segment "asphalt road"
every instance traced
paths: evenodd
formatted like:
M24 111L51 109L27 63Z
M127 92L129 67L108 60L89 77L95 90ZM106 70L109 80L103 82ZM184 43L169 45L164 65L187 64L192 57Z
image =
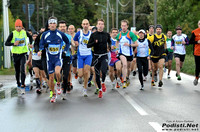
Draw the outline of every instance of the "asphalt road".
M187 132L200 131L200 111L200 86L193 86L193 76L182 74L182 81L176 81L175 72L171 72L171 79L167 79L164 73L163 86L161 90L157 86L151 87L150 82L150 78L148 75L148 79L145 83L144 91L139 90L140 86L138 78L131 75L131 85L126 89L121 89L111 90L111 84L108 76L106 80L107 92L103 94L103 99L99 99L97 95L94 94L96 88L92 87L88 89L88 93L89 97L82 97L82 86L77 80L73 79L74 90L69 94L67 96L67 100L63 101L58 97L57 102L53 104L49 102L49 93L42 93L41 95L37 95L34 90L27 92L24 99L18 97L8 98L0 101L0 132L147 132L164 131L167 127L169 132L175 131L175 129L184 129L179 131L183 132L183 131ZM180 127L181 124L189 125L189 127Z

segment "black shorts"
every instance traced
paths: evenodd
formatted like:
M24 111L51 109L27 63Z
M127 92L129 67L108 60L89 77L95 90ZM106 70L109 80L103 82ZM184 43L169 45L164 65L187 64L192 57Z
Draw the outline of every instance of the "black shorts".
M159 63L157 62L161 59L165 59L166 57L167 56L163 55L157 58L151 57L152 62L155 63Z
M165 62L169 62L168 61L173 59L173 52L169 52L166 57L165 60Z
M72 66L76 68L77 68L77 55L73 55L72 58Z
M132 61L133 59L133 55L131 56L127 56L123 54L119 53L117 57L120 61L120 56L122 55L126 57L127 61Z
M40 70L44 70L42 64L42 60L32 60L32 64L33 68L36 67L40 69Z
M180 61L183 62L184 62L185 58L185 55L181 55L176 53L174 53L174 58L180 58Z

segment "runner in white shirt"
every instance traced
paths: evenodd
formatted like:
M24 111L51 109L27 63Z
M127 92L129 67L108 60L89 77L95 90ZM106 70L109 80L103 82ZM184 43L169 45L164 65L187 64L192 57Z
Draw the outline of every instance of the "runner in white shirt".
M172 38L172 47L171 47L174 51L174 56L176 63L176 68L177 74L176 72L177 80L179 80L180 82L181 78L180 73L180 69L182 68L185 58L186 51L185 49L185 45L188 45L189 44L189 40L186 34L182 34L182 28L179 26L177 26L176 29L177 34L175 34Z
M82 22L82 25L83 29L76 33L75 38L74 36L75 45L78 46L78 51L77 55L78 61L78 75L81 80L80 82L82 81L82 77L84 77L84 83L83 96L85 97L89 96L87 94L87 89L88 81L90 73L90 68L92 61L92 53L91 48L87 48L87 46L91 33L91 31L89 31L89 27L90 25L88 20L86 19L85 18Z

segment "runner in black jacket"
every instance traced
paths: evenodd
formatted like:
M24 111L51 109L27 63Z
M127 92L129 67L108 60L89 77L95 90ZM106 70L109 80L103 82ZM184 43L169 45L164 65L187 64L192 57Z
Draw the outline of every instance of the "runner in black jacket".
M97 32L93 33L90 38L87 47L89 48L93 47L94 49L94 63L96 78L96 82L98 86L96 93L100 92L99 93L99 98L102 98L103 94L102 95L102 91L104 92L106 91L106 87L104 82L105 82L106 75L108 64L108 55L107 57L108 51L108 46L110 49L111 44L111 40L110 35L106 32L103 31L104 27L104 21L103 19L99 19L97 22L97 28L98 28ZM101 85L100 76L100 70L101 68L102 76L102 83ZM102 90L101 88L102 86Z

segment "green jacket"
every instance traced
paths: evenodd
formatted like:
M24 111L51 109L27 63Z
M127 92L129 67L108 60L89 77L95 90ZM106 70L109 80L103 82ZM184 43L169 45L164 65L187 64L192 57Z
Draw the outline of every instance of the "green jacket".
M11 43L16 43L14 42L19 41L19 45L15 46L14 44L11 51L11 52L17 54L27 53L28 51L28 46L26 41L27 37L26 31L22 30L19 32L15 30L14 32L13 30L13 37L11 41Z

